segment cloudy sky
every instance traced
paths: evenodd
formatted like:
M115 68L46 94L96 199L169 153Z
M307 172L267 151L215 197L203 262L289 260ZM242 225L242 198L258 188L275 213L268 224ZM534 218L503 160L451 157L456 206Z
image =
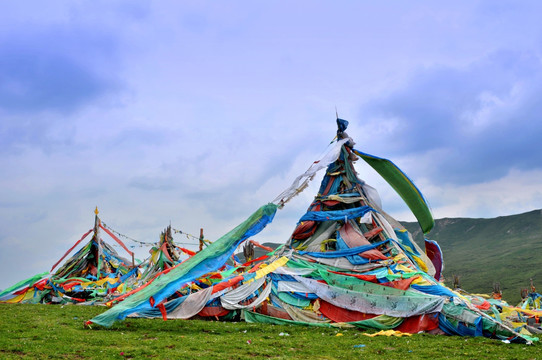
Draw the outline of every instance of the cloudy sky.
M161 230L171 223L173 227L197 236L201 227L212 241L241 222L260 206L272 200L324 153L335 132L335 110L350 123L348 131L361 151L391 159L412 178L430 202L435 217L491 217L514 214L542 208L542 120L542 40L541 3L537 1L456 1L436 4L432 1L310 1L241 1L213 2L201 1L95 1L1 2L0 7L0 275L0 289L50 268L79 237L93 226L96 205L104 222L117 231L139 241L157 242ZM313 185L276 214L275 221L255 240L284 242L316 192L322 173ZM380 190L384 208L400 221L414 219L398 196L367 166L358 161L359 176ZM137 257L144 258L148 248L136 246ZM177 234L177 242L194 242ZM129 247L137 244L123 237Z

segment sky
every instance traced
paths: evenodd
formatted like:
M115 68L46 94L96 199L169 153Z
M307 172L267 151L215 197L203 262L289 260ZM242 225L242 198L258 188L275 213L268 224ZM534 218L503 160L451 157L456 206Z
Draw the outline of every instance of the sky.
M383 1L281 1L265 2L243 1L69 1L30 1L0 2L0 285L0 289L48 269L94 224L94 208L98 207L102 221L119 233L140 260L146 257L149 249L132 240L155 243L166 225L195 236L202 227L206 238L214 241L247 218L257 208L273 200L326 151L336 132L336 114L350 122L347 132L355 141L358 150L390 159L412 179L430 203L434 217L492 217L516 214L542 208L542 120L542 23L539 19L542 8L540 1ZM254 239L260 242L285 242L316 193L323 173L318 174L311 186L278 212L273 223ZM360 177L379 190L385 210L398 220L415 220L405 204L377 174L360 160L355 164ZM175 241L195 250L194 239L176 233Z

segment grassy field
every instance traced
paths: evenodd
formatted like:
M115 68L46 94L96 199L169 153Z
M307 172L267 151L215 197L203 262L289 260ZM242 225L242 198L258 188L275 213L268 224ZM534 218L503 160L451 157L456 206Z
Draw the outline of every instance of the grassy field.
M131 319L119 323L109 329L93 325L91 329L84 328L83 322L106 310L101 307L34 305L10 305L0 304L0 359L149 359L291 359L351 359L356 358L375 359L542 359L542 345L506 344L500 341L481 338L466 338L420 334L407 337L370 337L363 335L363 331L252 324L241 322L200 321Z

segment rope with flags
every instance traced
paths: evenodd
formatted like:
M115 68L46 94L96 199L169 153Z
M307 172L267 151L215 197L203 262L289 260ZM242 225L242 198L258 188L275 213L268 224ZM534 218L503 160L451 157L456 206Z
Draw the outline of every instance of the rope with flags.
M146 245L150 246L154 246L158 244L158 242L146 242L138 240L135 239L121 233L113 229L105 223L102 220L101 224L110 231L114 233L116 235L123 238L140 244L140 246Z
M201 241L206 245L211 243L211 241L207 239L200 239L200 237L195 236L178 229L172 228L173 232L176 234L181 234L186 236L188 240L189 239L194 239L198 241L198 242ZM185 243L177 242L179 244L192 245L196 245L198 244L189 243Z
M125 239L139 244L140 247L147 246L155 246L159 245L159 242L147 242L138 240L121 233L115 230L105 223L101 222L103 226L116 235ZM188 240L193 239L198 241L198 243L176 242L177 244L188 245L199 245L200 238L191 234L178 229L172 228L172 229L175 234L180 234L186 236ZM206 246L212 242L207 239L200 239ZM131 248L136 247L134 246L130 246Z

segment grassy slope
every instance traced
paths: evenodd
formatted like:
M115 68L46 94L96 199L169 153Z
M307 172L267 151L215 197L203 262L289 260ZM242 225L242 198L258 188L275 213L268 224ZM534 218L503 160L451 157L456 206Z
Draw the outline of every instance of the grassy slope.
M354 358L375 359L481 359L534 359L540 355L540 344L529 346L518 344L505 344L500 341L481 338L467 338L420 334L409 337L366 337L358 330L346 330L209 321L202 321L129 319L108 330L97 326L87 330L83 326L84 321L105 310L99 307L36 305L10 305L0 304L0 359L38 358L65 359L248 359L270 358L275 359L350 359ZM285 332L289 336L279 336Z
M445 218L436 220L435 228L429 234L430 239L437 240L443 251L445 263L445 269L444 273L447 285L451 286L453 281L452 275L459 275L461 288L471 292L491 293L494 282L500 282L504 299L515 305L520 299L520 289L528 287L530 278L542 288L542 268L540 264L542 249L542 210L536 210L522 214L486 219L458 218ZM411 232L419 244L423 244L423 238L419 226L415 223L404 223L405 227Z

